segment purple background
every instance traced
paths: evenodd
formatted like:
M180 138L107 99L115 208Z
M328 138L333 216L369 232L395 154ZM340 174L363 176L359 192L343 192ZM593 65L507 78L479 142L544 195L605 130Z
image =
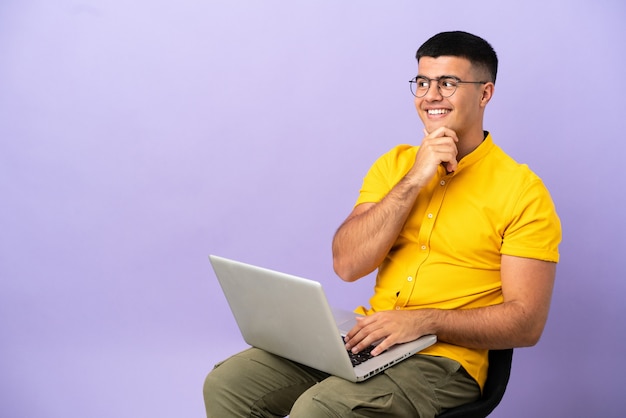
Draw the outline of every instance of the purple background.
M0 414L4 417L201 417L204 413L201 392L203 378L215 362L244 346L206 257L213 253L320 280L332 303L349 309L369 298L371 278L355 284L342 283L332 272L330 242L335 229L350 211L368 166L393 145L421 141L421 128L407 83L416 74L414 51L426 38L442 30L465 29L491 41L502 60L495 94L485 120L497 143L519 161L528 163L549 186L563 222L564 238L551 314L543 338L536 348L517 350L508 392L493 417L623 417L626 332L624 249L625 245L624 114L626 51L626 7L624 1L449 1L444 3L407 1L320 1L4 0L0 6Z

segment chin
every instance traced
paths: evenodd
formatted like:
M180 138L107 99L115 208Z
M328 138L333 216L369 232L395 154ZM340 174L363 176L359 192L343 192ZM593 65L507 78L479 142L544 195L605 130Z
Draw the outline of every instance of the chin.
M425 128L428 133L432 133L435 130L441 127L447 127L446 123L440 122L427 121L424 125Z

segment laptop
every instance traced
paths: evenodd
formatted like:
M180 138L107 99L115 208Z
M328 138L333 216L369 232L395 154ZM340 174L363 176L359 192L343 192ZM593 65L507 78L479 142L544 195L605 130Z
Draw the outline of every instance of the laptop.
M354 326L356 314L348 311L330 308L320 282L310 280L217 256L209 255L210 261L245 342L250 345L296 362L354 382L363 381L435 343L436 336L428 335L411 342L396 345L378 355L366 360L362 357L354 360L346 349L342 338Z

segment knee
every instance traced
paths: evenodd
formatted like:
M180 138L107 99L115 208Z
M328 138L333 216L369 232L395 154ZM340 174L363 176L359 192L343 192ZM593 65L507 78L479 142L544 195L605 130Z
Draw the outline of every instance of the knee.
M229 379L225 379L224 376L217 376L221 373L216 373L216 368L207 375L204 381L203 388L203 395L207 418L227 416L232 409L237 407L238 403L236 399L236 392L230 383Z
M220 390L220 386L210 372L206 377L204 381L203 388L203 396L206 403L213 398L216 392Z
M206 377L204 381L203 388L203 395L207 417L215 416L214 411L216 407L216 403L222 398L219 393L223 388L223 383L218 385L218 382L210 372Z

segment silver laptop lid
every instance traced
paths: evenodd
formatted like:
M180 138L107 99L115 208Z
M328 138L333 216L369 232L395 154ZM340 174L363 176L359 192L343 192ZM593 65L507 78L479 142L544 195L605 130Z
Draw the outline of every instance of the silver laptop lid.
M334 318L320 283L302 278L212 255L210 259L224 293L244 339L250 345L314 368L352 380L356 380L354 370L348 357Z

